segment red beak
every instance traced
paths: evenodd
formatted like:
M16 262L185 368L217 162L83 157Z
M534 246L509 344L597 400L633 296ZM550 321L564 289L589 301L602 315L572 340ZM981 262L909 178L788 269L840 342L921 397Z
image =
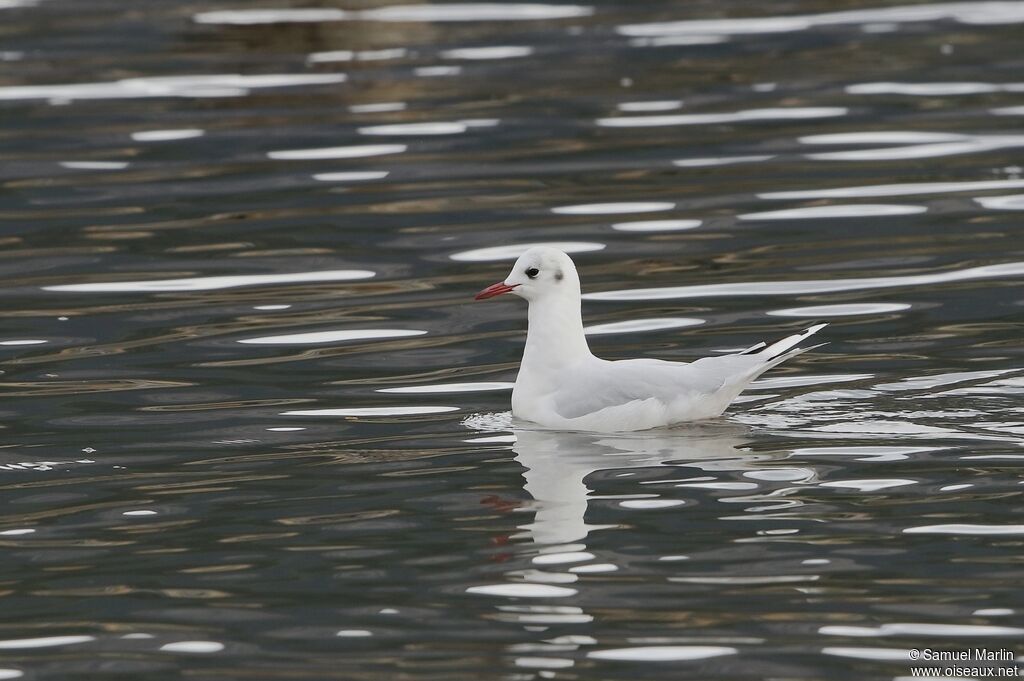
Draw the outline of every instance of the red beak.
M475 300L483 300L507 293L513 291L518 284L511 286L508 285L503 282L498 282L482 290L475 296Z

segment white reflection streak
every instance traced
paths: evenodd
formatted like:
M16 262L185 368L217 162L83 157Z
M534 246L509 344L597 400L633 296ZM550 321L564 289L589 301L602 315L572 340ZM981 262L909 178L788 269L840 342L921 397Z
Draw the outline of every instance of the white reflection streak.
M871 185L855 187L845 187L815 190L802 190L762 193L757 195L759 199L774 200L811 200L825 198L858 198L920 195L1024 188L1024 179L1009 179L1005 180L994 180L955 182L907 183L899 184Z
M244 339L237 342L245 344L313 344L358 340L396 338L422 335L428 333L422 330L402 329L357 329L355 330L337 330L272 336Z
M30 649L60 646L78 644L96 640L95 637L88 635L68 635L64 636L56 636L25 639L0 640L0 650L7 650Z
M758 296L767 295L798 295L882 288L892 288L1016 276L1024 275L1024 261L936 273L916 275L847 279L749 282L610 291L598 293L585 294L584 298L590 300L619 301L695 298L740 295Z
M1024 83L1010 83L1004 84L973 82L906 83L890 82L877 82L850 85L846 87L846 92L850 94L901 94L913 96L948 96L981 94L1001 92L1024 92Z
M627 116L600 118L595 122L602 127L651 127L681 125L697 125L751 122L770 120L796 120L826 118L843 116L848 113L847 107L791 107L789 108L769 108L745 110L736 112L642 116Z
M310 8L304 9L229 10L202 12L193 16L193 21L200 24L229 25L252 25L289 22L294 23L309 22L316 23L332 21L340 21L352 17L352 13L332 8Z
M794 219L847 218L857 218L919 214L927 211L927 206L888 204L852 204L844 205L813 206L782 210L743 214L738 216L740 220L754 221Z
M1024 194L1017 195L997 196L976 198L975 201L985 208L991 210L1024 210Z
M897 312L910 309L912 305L903 303L850 303L846 304L839 304L801 307L767 311L767 315L773 316L802 317L871 315Z
M189 128L187 129L151 130L131 133L132 140L143 142L172 141L200 137L204 135L204 129Z
M409 52L403 48L393 48L389 49L356 51L346 50L340 50L312 53L307 58L307 63L323 63L357 61L377 61L404 58Z
M216 74L133 78L107 82L68 84L0 87L0 100L54 99L59 100L114 99L168 97L220 97L245 95L250 89L343 83L347 77L343 74L270 74L260 75Z
M379 144L377 145L364 145L327 147L272 151L267 154L269 158L276 160L315 160L349 158L361 158L406 152L408 146L403 144Z
M603 250L606 246L600 243L592 242L537 242L535 243L513 244L469 250L452 254L450 258L455 261L474 262L481 262L505 260L514 260L532 247L543 246L559 249L567 253L579 253Z
M359 11L350 11L333 8L225 10L196 13L192 20L201 24L248 25L282 23L317 23L334 21L426 22L508 21L531 20L545 20L588 16L593 13L593 7L577 5L552 5L537 3L440 3L429 5L399 5Z
M533 53L533 48L528 46L487 46L483 47L458 48L441 51L441 57L447 59L485 60L526 57Z
M586 326L583 331L588 335L602 335L656 331L700 325L706 323L704 319L694 318L647 318L645 319L637 319Z
M397 416L420 415L446 413L459 410L459 407L443 406L397 406L393 407L372 407L336 408L305 410L297 410L282 412L281 416L332 416L351 417L374 416Z
M258 275L238 275L173 279L90 283L44 286L41 290L60 292L91 293L124 292L174 292L214 290L238 287L277 284L360 280L374 277L376 273L366 270L336 270L332 271Z
M736 648L723 646L706 646L693 645L689 646L643 646L600 650L588 653L587 657L592 659L639 662L661 662L691 660L699 660L728 655L735 655L739 652Z
M977 153L1024 146L1024 136L1016 135L977 135L961 141L955 141L861 150L830 152L807 154L807 157L816 160L845 161L903 160Z
M430 122L395 124L389 124L361 127L357 129L360 135L411 135L415 136L424 135L442 135L461 134L466 132L470 125L461 121L454 121L450 122Z
M879 626L830 625L819 628L818 633L825 635L856 637L917 636L1019 636L1024 634L1024 628L984 625L929 623L887 623Z
M829 25L891 23L896 24L951 19L966 24L1011 24L1024 22L1024 2L1012 1L994 2L960 2L897 6L793 16L659 22L621 26L616 30L623 35L637 37L684 35L736 35L796 32Z

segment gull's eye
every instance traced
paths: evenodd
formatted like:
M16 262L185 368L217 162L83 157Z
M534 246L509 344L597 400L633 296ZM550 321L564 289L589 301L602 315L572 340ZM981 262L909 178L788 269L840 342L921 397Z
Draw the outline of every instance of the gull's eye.
M530 278L535 278L539 273L539 269L531 267L525 270L525 274Z

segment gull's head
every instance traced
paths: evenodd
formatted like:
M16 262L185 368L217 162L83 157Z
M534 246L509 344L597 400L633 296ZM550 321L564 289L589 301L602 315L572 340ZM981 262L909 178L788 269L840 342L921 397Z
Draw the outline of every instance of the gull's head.
M503 280L477 293L476 299L480 300L511 292L531 302L552 298L563 298L573 301L578 301L580 296L580 282L574 263L566 253L552 247L533 247L522 254L517 260L508 276Z

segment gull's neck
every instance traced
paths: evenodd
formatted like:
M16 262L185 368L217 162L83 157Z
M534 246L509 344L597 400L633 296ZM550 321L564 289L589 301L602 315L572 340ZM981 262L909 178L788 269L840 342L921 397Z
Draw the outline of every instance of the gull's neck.
M529 325L527 339L523 357L523 369L549 372L558 369L586 357L592 356L583 330L581 307L581 301L578 295L566 296L550 296L530 302L528 316Z

